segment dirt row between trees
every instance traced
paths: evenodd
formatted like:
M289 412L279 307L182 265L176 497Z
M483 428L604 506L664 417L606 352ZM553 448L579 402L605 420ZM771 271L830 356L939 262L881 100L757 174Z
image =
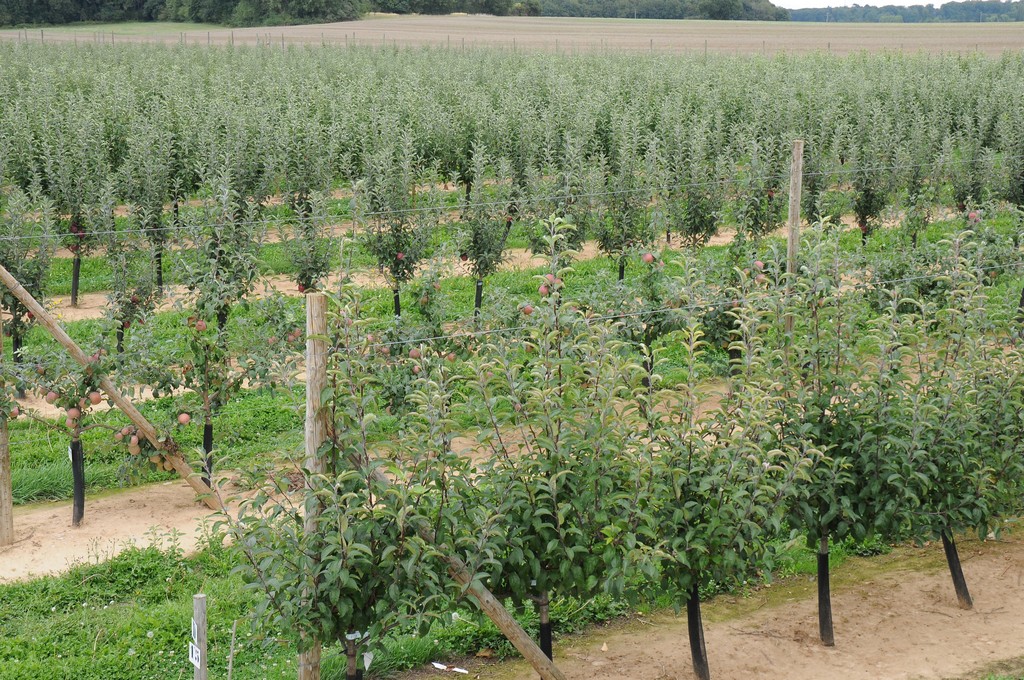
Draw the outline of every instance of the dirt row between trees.
M734 54L738 55L818 52L836 54L888 51L919 53L979 52L994 56L1024 48L1024 35L1014 23L930 24L884 24L678 20L548 17L499 17L478 15L404 16L376 14L357 21L320 24L233 29L204 27L182 32L186 26L174 24L119 24L47 28L43 31L15 29L0 31L0 40L12 41L121 44L132 42L179 44L194 46L257 45L278 49L295 45L378 48L429 46L454 50L496 48L514 51L542 51L569 54L653 53L658 54Z
M48 305L59 321L66 322L104 318L108 294L104 292L80 294L78 307L71 307L69 296L54 296L48 299ZM520 271L542 266L547 259L524 248L511 248L506 251L505 259L501 267L501 271ZM266 287L257 287L253 294L258 298L268 294L280 294L293 297L301 297L294 279L285 275L276 275L265 278ZM380 273L372 270L360 269L348 273L349 278L358 286L370 289L384 288L387 283ZM166 289L166 298L156 311L168 311L174 308L175 303L188 295L184 286L171 286ZM601 255L599 247L595 241L588 241L582 246L578 260L595 259ZM469 276L468 267L458 262L452 261L447 264L456 275ZM340 272L334 272L327 279L325 287L329 290L337 286L340 279ZM730 232L714 237L722 243L712 241L712 245L727 243L734 237Z
M959 546L975 607L969 611L959 610L940 544L899 548L889 555L867 558L853 558L834 571L832 599L837 647L824 648L817 639L816 584L811 576L796 576L745 595L721 596L704 605L705 635L713 680L749 680L759 678L784 678L788 680L936 680L977 674L996 662L1024 657L1024 535L1019 531L999 541L960 540ZM629 678L633 680L688 680L693 677L684 610L680 616L662 613L594 629L555 646L555 661L569 680L590 680L594 678ZM491 663L476 658L461 663L482 680L531 680L537 676L522 662ZM422 670L402 676L405 680L435 676Z
M837 647L824 649L818 641L814 578L807 576L792 577L745 595L721 596L705 604L705 633L714 680L747 680L755 678L874 680L934 680L963 676L1000 660L1024 657L1024 538L1020 530L997 541L960 540L959 547L975 604L973 611L959 610L939 544L899 548L889 555L870 558L852 558L833 572L833 599ZM70 503L53 503L15 508L19 543L0 551L0 583L60 572L77 563L107 559L128 545L169 544L169 532L181 532L177 541L187 552L197 549L204 529L216 516L195 501L193 491L180 480L90 498L86 518L78 531L69 528ZM570 680L619 677L640 680L692 679L684 616L664 612L599 627L556 645L556 662ZM494 663L482 658L458 662L482 680L527 680L536 677L523 662ZM433 669L404 674L406 680L439 676Z

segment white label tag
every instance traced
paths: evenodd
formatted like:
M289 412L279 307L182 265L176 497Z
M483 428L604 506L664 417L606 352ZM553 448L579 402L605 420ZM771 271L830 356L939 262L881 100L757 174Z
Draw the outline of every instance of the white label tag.
M363 655L364 666L364 670L368 671L374 658L374 652L365 652Z
M193 642L198 642L198 627L196 622L194 618L191 621L191 638Z
M189 645L189 659L192 664L196 669L200 668L201 661L201 657L200 650L194 643L190 642Z

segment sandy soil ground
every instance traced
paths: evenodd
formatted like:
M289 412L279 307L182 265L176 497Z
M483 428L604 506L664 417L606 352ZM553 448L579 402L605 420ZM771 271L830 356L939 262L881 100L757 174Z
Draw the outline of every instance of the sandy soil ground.
M87 497L83 522L79 528L71 528L71 502L47 503L16 507L14 513L16 544L0 549L0 583L61 572L78 563L108 559L131 545L142 547L164 540L173 529L180 532L179 544L187 553L195 550L205 524L215 516L209 508L197 500L194 492L182 479L134 488L125 491Z
M817 52L845 54L867 51L897 51L939 53L978 52L995 55L1024 48L1024 32L1014 23L928 24L831 24L796 22L759 22L604 19L546 17L440 16L400 16L372 15L360 21L284 27L197 30L172 24L51 28L44 30L0 30L0 39L15 40L111 43L142 42L180 43L199 46L235 44L261 45L277 47L301 44L336 46L429 46L463 49L488 46L514 50L540 50L567 53L621 52L763 54Z
M792 578L744 597L720 597L705 605L705 631L712 678L716 680L748 680L760 678L785 678L789 680L919 680L958 677L997 661L1024 656L1024 538L1019 534L1003 541L961 541L960 550L975 605L972 611L959 610L939 544L898 550L890 556L852 560L836 571L833 596L836 648L824 648L818 641L815 585L809 577ZM659 615L592 631L555 648L556 663L569 679L624 678L635 680L686 680L693 679L684 612L681 616ZM526 680L537 677L522 662L493 664L470 659L471 676L488 680ZM430 672L418 672L408 677L433 677Z
M105 315L107 292L80 293L78 307L70 307L70 296L54 296L48 300L48 306L59 321L67 322L101 318ZM505 253L506 259L502 266L504 271L517 271L542 266L546 261L544 257L532 254L528 249L510 248ZM282 274L265 278L267 288L258 287L254 293L257 298L273 291L289 296L300 297L297 285L291 277ZM387 285L381 273L371 270L358 270L349 274L351 280L357 285L367 288L378 288ZM166 311L173 308L175 302L186 295L185 288L180 287L167 287L167 296L157 311ZM600 252L596 242L589 241L581 248L579 259L586 260L598 257ZM460 263L452 261L449 266L456 275L468 275L468 269ZM338 284L339 276L335 274L328 277L327 284L328 290ZM715 237L726 244L733 236L728 234Z

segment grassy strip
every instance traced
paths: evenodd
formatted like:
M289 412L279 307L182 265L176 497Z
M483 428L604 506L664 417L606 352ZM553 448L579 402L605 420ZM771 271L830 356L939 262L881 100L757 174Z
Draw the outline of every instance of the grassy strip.
M191 557L182 556L173 534L161 538L165 548L135 547L105 561L99 551L89 561L59 576L0 586L0 680L71 676L84 680L153 680L191 675L187 654L193 593L202 592L208 595L210 677L225 677L233 623L238 621L233 677L274 680L294 677L295 650L272 626L258 630L249 624L259 598L234 572L237 556L218 539L206 536L203 549ZM371 665L370 678L380 678L436 660L455 659L488 650L498 659L516 654L490 621L471 611L460 611L453 618L435 621L427 635L419 637L410 631L389 637ZM579 632L592 625L628 615L634 610L627 602L600 596L585 602L569 598L555 600L550 611L555 632L561 636ZM784 554L785 573L814 573L814 556L811 550L789 547ZM322 675L327 680L344 677L344 654L338 647L327 647ZM517 608L510 605L518 620L531 635L537 636L539 621L530 604ZM844 543L834 546L831 560L838 565L850 554L863 554L865 547ZM665 609L670 603L658 598L637 598L642 613Z
M302 447L304 407L302 391L272 394L267 392L248 391L229 403L214 421L219 469L249 468L261 464L268 466ZM54 420L55 430L36 422L20 420L11 423L12 480L15 503L21 504L45 500L70 499L72 488L71 472L67 451L69 439L61 430L62 426ZM124 444L116 444L108 430L98 429L86 432L83 437L86 459L87 489L93 491L174 478L173 474L154 470L145 458L129 456ZM142 403L142 412L155 423L172 423L181 409L197 409L199 404L194 394L179 397L167 397ZM194 424L186 427L175 427L173 434L187 456L197 464L202 441L201 425ZM120 427L129 423L119 411L107 411L92 417L96 421Z

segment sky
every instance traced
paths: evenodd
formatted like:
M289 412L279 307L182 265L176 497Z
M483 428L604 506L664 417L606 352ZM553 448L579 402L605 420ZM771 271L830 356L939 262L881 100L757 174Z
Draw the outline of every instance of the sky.
M773 0L773 4L789 9L818 8L827 7L850 6L854 4L865 6L878 6L893 5L906 6L932 4L936 6L943 4L942 0L936 0L929 2L918 0L859 0L855 2L851 0Z

